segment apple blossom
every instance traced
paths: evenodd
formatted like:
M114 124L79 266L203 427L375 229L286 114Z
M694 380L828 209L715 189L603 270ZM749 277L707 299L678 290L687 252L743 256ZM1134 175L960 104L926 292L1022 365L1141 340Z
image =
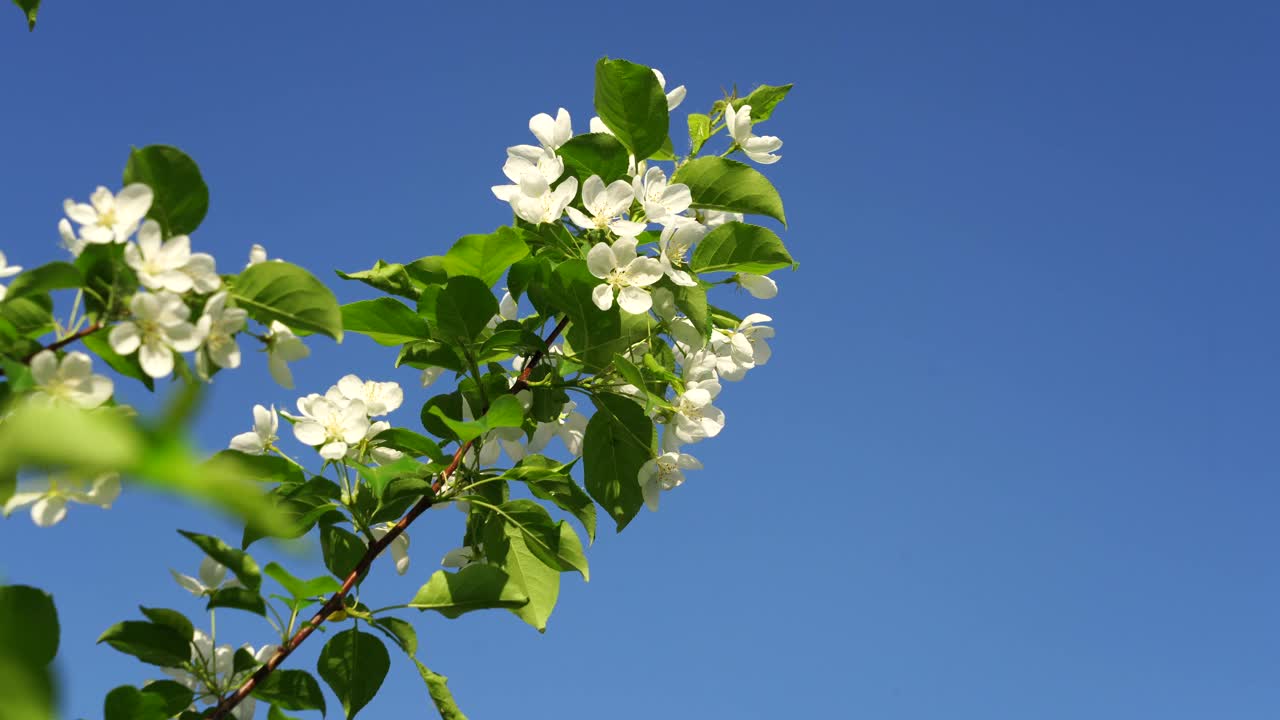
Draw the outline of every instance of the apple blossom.
M237 578L233 578L224 585L223 582L226 576L227 568L212 558L206 556L202 561L196 577L189 576L170 569L171 573L175 580L181 587L197 597L201 597L212 594L217 590L223 587L236 587L241 585Z
M92 360L89 355L78 351L69 352L60 360L53 350L42 350L33 357L30 366L35 385L31 398L36 401L60 402L86 409L99 407L112 395L114 383L109 377L92 373Z
M125 262L135 271L141 285L155 291L166 290L176 293L183 293L193 288L193 278L182 270L191 258L189 236L179 235L163 241L159 223L148 218L142 224L137 234L137 242L126 245L124 253Z
M675 88L669 92L666 91L666 79L662 72L655 68L652 70L658 81L661 88L666 96L668 109L669 112L674 110L682 103L686 96L686 87L682 85Z
M180 297L168 292L154 293L136 293L130 303L131 319L114 326L108 336L111 347L116 353L126 356L137 352L142 370L153 378L165 377L172 372L174 365L173 352L187 352L197 349L202 339L196 326L187 321L190 311Z
M377 436L392 427L388 421L371 422L362 440L348 450L347 457L358 462L365 461L371 461L377 464L385 464L393 462L404 457L404 453L398 450L380 445Z
M222 286L222 281L216 270L216 261L212 255L205 253L193 253L187 263L183 266L182 271L191 278L193 287L198 293L209 293L217 291Z
M527 174L539 175L549 184L553 183L563 175L564 167L563 160L552 150L542 147L527 145L519 145L507 148L508 158L503 167L502 171L513 184L491 187L492 192L500 199L510 202L520 194L520 181Z
M676 441L680 444L693 443L719 434L725 423L724 413L710 403L719 392L719 384L713 380L688 383L684 392L678 395L674 404L675 408L668 436L675 436L670 440L664 437L668 450L673 449L671 445Z
M750 294L757 299L771 299L777 296L778 290L777 282L767 276L749 273L738 273L733 276L735 281Z
M607 310L612 306L616 290L619 308L632 314L643 314L651 308L652 300L645 287L657 282L662 276L662 266L656 258L637 255L635 238L621 238L609 246L602 242L592 247L587 256L587 266L592 275L605 281L592 290L592 299L595 305L602 310Z
M68 502L96 505L104 509L109 509L120 493L120 475L113 472L99 475L90 479L66 474L50 475L43 481L44 489L39 489L40 483L23 491L15 492L5 503L3 510L5 518L21 507L32 504L31 515L34 523L40 527L49 527L60 522L66 515Z
M685 480L683 471L689 469L702 469L702 463L692 456L676 451L669 451L647 461L639 470L638 479L646 506L652 511L658 511L660 492L672 489L682 484Z
M119 193L114 195L105 187L99 186L91 195L90 204L78 203L71 199L64 200L64 211L69 218L80 225L80 237L84 242L98 244L123 243L134 233L152 205L154 194L149 186L135 182L123 188Z
M406 532L401 532L391 541L389 549L392 555L397 573L402 576L407 572L410 562L408 554L410 540ZM394 523L387 522L370 527L370 531L376 540L380 540L394 527Z
M779 138L772 136L755 136L751 131L752 123L750 115L751 105L743 105L736 110L729 103L725 108L725 123L733 140L751 160L763 164L772 164L781 159L780 155L771 154L782 147L783 143Z
M599 175L592 175L583 183L582 190L583 206L587 209L587 214L570 205L565 210L574 223L584 229L608 229L620 237L635 237L645 230L646 224L622 219L621 216L631 205L634 195L632 186L626 180L617 180L606 187Z
M278 435L279 419L278 414L274 406L269 409L259 404L253 407L254 425L252 431L239 434L233 437L230 442L229 449L255 455L262 455L271 450L279 439Z
M656 166L645 169L642 174L638 174L632 179L633 191L636 199L644 209L647 220L665 225L674 221L674 217L689 209L692 202L692 197L689 187L682 183L670 183L664 171Z
M166 667L161 670L174 680L193 692L193 700L188 709L195 712L198 703L217 702L221 697L247 679L254 668L235 670L235 650L229 645L214 647L213 640L201 630L195 628L191 642L192 647L191 660L182 667ZM238 720L253 720L256 708L256 700L252 697L247 697L231 710L231 715ZM276 653L279 647L271 643L256 650L246 644L241 648L251 655L258 665L264 663Z
M352 400L347 403L337 403L324 396L313 394L297 400L300 415L290 417L296 420L293 429L296 438L304 444L317 447L320 455L327 460L339 460L345 456L350 445L360 442L365 436L370 425L364 401Z
M220 368L231 369L239 367L241 360L241 352L235 337L246 326L247 311L241 308L227 306L228 295L225 290L212 296L205 305L204 311L197 323L197 329L202 338L202 350L197 356L197 369L203 378L209 376L209 361Z
M374 417L391 413L402 405L404 398L403 390L397 382L363 381L354 374L348 374L339 380L334 387L341 396L349 400L357 400L362 401L369 417Z
M545 113L540 113L532 117L529 122L529 129L544 147L553 151L557 149L573 136L570 114L563 108L559 108L555 119Z
M263 245L255 243L251 247L248 257L248 262L245 267L247 268L259 263L266 262L268 259L267 251Z
M285 325L279 321L272 321L267 341L268 366L273 379L284 388L290 389L294 387L293 375L287 364L310 356L310 349Z
M694 287L699 283L685 270L679 268L686 264L686 258L693 245L705 235L707 230L704 226L690 219L682 218L663 227L659 239L660 255L659 260L663 271L677 286Z
M12 277L22 271L22 266L8 265L4 253L0 251L0 278ZM0 284L0 300L3 300L7 292L6 286Z
M509 201L514 211L521 219L534 224L558 222L577 193L578 181L573 177L566 178L553 190L548 182L541 175L534 173L526 173L520 180L518 194L514 194Z
M774 329L758 323L771 322L771 317L758 313L752 313L742 320L736 328L731 330L715 329L712 336L712 346L718 356L717 373L726 380L736 381L741 379L747 370L767 363L772 354L765 340L774 336Z
M73 256L77 257L81 254L88 243L83 238L77 237L68 219L63 218L59 220L58 228L63 247L70 252Z
M582 445L588 420L585 415L575 410L576 402L569 401L563 407L557 419L550 422L540 423L535 430L532 438L529 443L529 452L541 452L549 443L553 437L559 437L573 456L580 456L582 451Z

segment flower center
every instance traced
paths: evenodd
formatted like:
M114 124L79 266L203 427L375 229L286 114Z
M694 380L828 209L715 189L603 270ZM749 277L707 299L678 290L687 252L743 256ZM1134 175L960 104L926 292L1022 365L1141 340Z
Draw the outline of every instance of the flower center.
M631 285L631 281L625 269L615 268L610 271L607 280L608 284L616 288L624 288Z

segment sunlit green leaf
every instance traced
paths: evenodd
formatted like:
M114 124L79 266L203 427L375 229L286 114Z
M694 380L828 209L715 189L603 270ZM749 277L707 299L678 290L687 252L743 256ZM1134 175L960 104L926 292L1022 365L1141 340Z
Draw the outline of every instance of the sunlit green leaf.
M342 703L348 720L354 717L376 694L389 670L390 662L385 645L374 635L351 629L339 633L331 638L322 649L317 664L318 672Z
M781 198L770 181L758 171L742 163L718 157L711 156L694 159L684 164L675 173L671 181L688 185L693 201L693 207L698 208L768 216L786 224L785 215Z
M411 309L393 298L383 297L377 299L358 301L341 306L342 324L345 330L363 334L383 345L398 345L421 340L429 340L431 336L426 321Z
M277 320L298 331L323 333L341 342L343 332L342 313L335 297L330 290L306 270L286 262L270 261L255 264L247 268L230 282L230 291L238 305L248 311L250 316L266 325Z
M207 213L209 202L209 191L194 160L177 148L162 144L132 149L125 171L123 180L125 184L144 183L152 189L155 196L147 216L160 224L166 237L189 234L197 228Z
M662 147L668 136L669 116L665 94L651 68L620 59L603 58L596 64L594 105L597 114L618 139L640 160L646 159Z
M425 585L421 587L409 605L420 610L434 610L448 617L453 618L470 611L498 608L517 608L529 603L529 596L523 591L518 583L513 583L507 573L495 566L483 564L472 564L456 572L436 571Z
M690 261L691 268L698 273L721 271L744 272L761 274L792 265L794 261L777 235L767 228L738 222L728 222L714 229L699 242ZM705 308L705 294L702 302Z

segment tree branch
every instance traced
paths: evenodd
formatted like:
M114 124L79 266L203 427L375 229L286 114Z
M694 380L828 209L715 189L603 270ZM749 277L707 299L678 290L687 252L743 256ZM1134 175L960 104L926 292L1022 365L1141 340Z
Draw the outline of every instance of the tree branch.
M388 532L370 546L352 571L346 577L339 590L332 595L315 615L301 627L289 641L278 649L275 654L231 695L222 700L215 709L209 720L222 720L262 682L333 613L345 607L345 597L355 585L358 578L367 571L378 556L421 515L434 503L435 497L457 468L475 441L467 441L458 448L451 461L432 485L432 494L421 498ZM556 339L568 324L568 317L563 317L544 340L544 348L538 350L531 356L508 393L515 394L528 387L527 381L532 371L545 356Z
M57 350L81 339L100 330L103 326L100 322L97 321L84 328L76 332L39 349L22 358L21 363L28 364L38 354L46 350ZM0 367L0 377L5 374L4 369Z

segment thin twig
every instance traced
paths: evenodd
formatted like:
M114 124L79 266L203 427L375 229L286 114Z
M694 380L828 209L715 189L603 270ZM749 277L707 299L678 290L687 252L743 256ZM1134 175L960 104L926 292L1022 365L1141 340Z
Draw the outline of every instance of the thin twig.
M100 330L103 326L100 321L95 321L94 323L74 333L40 348L33 352L22 358L21 363L28 364L38 354L46 350L57 350L81 339ZM0 375L4 375L4 369L0 367Z
M221 701L209 720L222 720L262 682L333 613L345 607L345 597L380 554L421 515L433 504L436 495L461 463L466 453L473 446L473 441L467 441L458 448L451 461L432 485L432 494L423 496L389 531L370 546L352 571L346 577L339 590L332 595L315 615L306 623L260 668L231 695ZM543 358L556 339L568 324L568 317L560 320L544 341L544 348L538 350L531 356L508 393L514 394L528 387L527 381L532 371Z

